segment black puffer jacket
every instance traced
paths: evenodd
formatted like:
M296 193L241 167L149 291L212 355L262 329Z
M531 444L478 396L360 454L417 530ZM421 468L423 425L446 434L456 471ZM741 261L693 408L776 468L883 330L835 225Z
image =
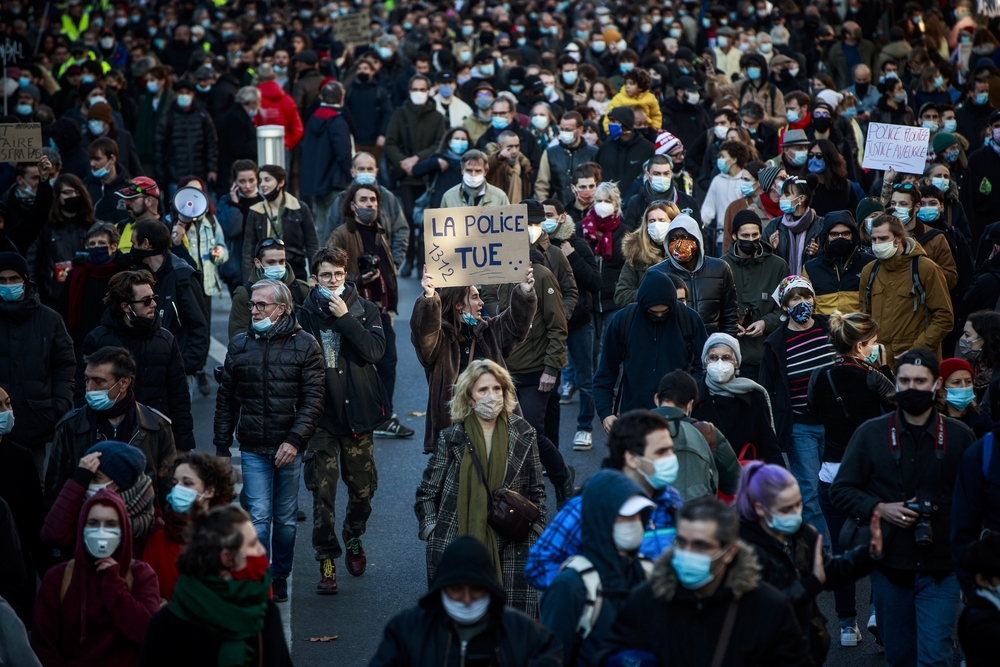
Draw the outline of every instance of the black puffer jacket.
M330 313L327 300L314 288L301 307L296 310L297 321L302 328L316 338L324 354L326 395L325 410L319 425L335 434L366 433L389 418L387 394L374 366L381 358L385 349L385 336L382 326L378 306L362 298L352 284L348 283L342 297L348 308L348 315L337 317Z
M174 336L161 326L161 319L157 314L151 327L142 329L127 326L120 318L114 318L107 309L103 315L100 325L87 336L82 345L82 354L86 356L103 347L110 346L127 348L136 360L136 377L133 385L137 401L162 413L171 419L176 449L188 451L195 447L190 395L180 351ZM75 402L78 407L85 405L84 365L79 365L77 372Z
M199 108L193 108L189 111L182 110L175 101L157 123L154 149L155 153L155 178L160 183L175 183L185 176L194 174L207 182L208 172L218 172L218 141L214 125L208 112Z
M324 365L322 352L314 337L302 330L292 315L287 313L264 334L250 328L246 333L237 335L229 344L217 397L214 427L214 441L218 456L229 456L234 433L239 442L241 451L271 454L285 441L302 453L323 416L325 396Z
M206 362L209 344L207 320L201 286L200 274L189 264L173 253L166 252L164 265L155 273L158 312L162 320L162 327L174 335L182 356L185 372L190 376L202 370Z
M34 243L29 249L26 257L28 264L30 276L37 286L41 302L65 316L68 309L69 274L73 260L79 251L86 249L86 232L92 223L79 219L73 219L57 225L50 222L45 224Z
M10 395L16 419L14 429L9 435L10 439L28 447L43 445L50 439L55 425L72 406L73 390L76 363L72 342L59 315L51 309L40 304L37 290L29 282L24 299L14 302L0 301L0 376Z
M643 164L655 154L654 145L648 141L638 133L634 133L629 140L605 141L599 149L594 161L601 166L604 181L617 181L620 192L627 192L635 180L642 172Z

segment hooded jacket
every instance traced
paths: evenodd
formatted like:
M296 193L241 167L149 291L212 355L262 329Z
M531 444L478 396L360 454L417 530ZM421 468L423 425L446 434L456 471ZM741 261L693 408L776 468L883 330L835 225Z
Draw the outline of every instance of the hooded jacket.
M858 297L861 270L868 264L874 261L875 257L859 248L860 239L858 226L852 214L848 211L835 211L828 214L823 220L822 232L818 239L820 250L815 257L805 262L803 268L803 275L812 282L815 294L815 314L829 315L838 310L843 313L859 312L861 306ZM828 251L828 236L833 227L839 224L847 226L852 230L854 247L846 257L836 257Z
M323 355L315 338L302 330L291 313L286 313L265 332L257 332L251 325L245 333L237 335L229 344L217 397L214 425L215 443L218 456L229 457L234 434L239 441L241 450L270 455L286 441L300 453L304 451L323 414L325 397L324 364Z
M602 643L609 633L618 611L625 603L629 592L646 579L638 553L622 556L613 540L613 528L620 508L632 496L645 496L639 485L617 470L601 470L589 479L583 490L581 522L582 552L599 574L602 603L599 616L593 619L592 630L586 638L579 638L577 628L580 618L586 607L587 593L582 575L573 568L564 568L545 591L541 599L541 622L553 632L562 645L564 664L586 667L594 664Z
M284 142L286 150L292 150L303 137L304 129L299 110L291 96L287 94L277 82L272 80L261 83L257 86L262 96L259 112L255 118L255 123L258 127L265 125L281 125L285 128Z
M139 652L148 622L159 607L159 588L155 574L148 564L133 559L131 528L124 504L118 494L107 490L102 490L84 503L78 524L76 546L70 582L63 599L61 592L68 563L57 564L46 573L36 599L35 618L31 644L43 665L105 665L109 667L133 667L139 665ZM117 564L98 572L93 557L87 553L83 536L85 521L92 507L98 503L111 506L117 511L121 533L120 544L113 557Z
M625 261L619 276L614 295L616 304L623 308L629 304L635 302L638 289L648 269L662 261L666 258L664 247L650 243L651 248L660 251L655 254L651 254L644 244L644 240L639 236L640 232L637 230L626 234L621 243L621 251Z
M385 351L385 337L378 307L360 296L352 283L346 283L342 297L348 308L347 314L338 318L329 311L328 300L322 297L317 289L312 290L302 307L296 310L296 317L300 326L320 343L324 359L326 394L323 415L318 425L336 435L362 434L371 431L391 415L388 411L389 400L375 367Z
M693 218L682 214L672 221L668 230L668 234L676 228L681 228L694 238L697 243L698 259L694 271L688 271L676 259L668 255L666 259L650 268L650 272L672 273L682 279L687 287L687 305L697 311L708 333L721 332L736 336L739 319L736 287L732 271L727 263L720 259L706 256L705 247L700 228Z
M663 272L650 270L639 287L636 304L631 304L614 315L606 331L606 338L594 380L594 399L598 416L602 421L613 414L622 414L632 409L653 407L656 390L663 375L677 369L685 370L698 378L703 372L700 352L708 337L705 326L694 311L676 302L676 290L670 278ZM649 307L667 305L667 314L660 320L653 320L648 313ZM684 330L690 331L689 341L685 341ZM686 326L679 319L683 317L689 320ZM622 373L620 386L618 382L619 369Z
M485 663L503 665L529 665L533 667L560 667L562 650L558 641L548 629L520 612L505 605L504 590L494 571L485 547L474 538L466 536L455 539L443 553L440 565L426 595L421 598L417 605L397 614L386 626L381 644L368 667L389 667L402 664L459 667L464 664L463 657ZM445 586L466 584L485 589L490 596L490 603L482 630L463 645L457 627L444 610L441 598Z
M698 137L702 136L707 129L712 126L712 118L701 104L690 104L680 101L675 95L664 101L662 108L663 126L669 129L681 142L682 146L693 146Z
M604 180L618 182L619 191L627 192L637 177L641 176L644 163L655 154L654 146L637 132L633 132L633 136L627 140L623 139L605 141L598 150L594 160L600 165Z
M895 369L895 357L904 351L914 348L924 348L935 352L941 358L941 342L951 330L955 321L948 289L942 272L927 256L923 248L911 239L907 239L907 251L903 254L869 263L862 269L859 281L859 295L862 311L870 314L879 324L879 343L885 348L885 357ZM911 261L918 256L918 275L926 296L925 304L915 303L914 288L911 273ZM870 303L866 303L865 294L871 273L877 263L881 265L871 287Z
M769 334L781 326L781 310L771 297L771 292L789 273L788 265L782 258L773 254L770 246L762 236L758 251L754 257L746 258L739 255L737 242L732 244L723 259L731 269L736 287L740 320L747 323L763 320L765 325L763 334L757 337L743 336L739 340L743 366L755 366L760 364L765 340Z
M722 583L711 595L701 598L680 584L671 563L674 549L667 550L658 560L648 582L638 587L618 614L610 637L605 641L601 664L622 652L635 650L653 653L657 665L711 665L725 617L731 604L736 603L737 609L734 627L726 647L722 663L726 667L808 667L811 663L793 609L785 596L761 579L761 568L752 546L740 540L738 553L726 569Z
M109 310L105 310L100 325L87 336L81 350L84 357L103 347L124 347L131 352L136 362L136 377L134 383L134 390L137 401L162 413L170 419L176 447L181 450L190 450L195 448L190 393L179 348L173 335L161 326L161 317L156 313L150 328L128 327L122 319L114 318ZM77 406L85 405L85 365L81 364L77 370L77 379L74 397Z

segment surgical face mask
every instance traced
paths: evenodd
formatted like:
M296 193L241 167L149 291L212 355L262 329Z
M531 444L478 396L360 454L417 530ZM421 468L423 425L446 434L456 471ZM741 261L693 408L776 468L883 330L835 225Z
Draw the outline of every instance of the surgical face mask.
M467 150L469 145L468 141L460 139L452 139L449 143L449 147L452 152L458 155L464 154Z
M544 232L551 235L553 233L557 230L560 224L558 220L554 219L546 219L541 223L541 227Z
M94 411L100 412L108 410L117 402L117 398L113 399L109 397L110 388L105 390L86 391L85 397L88 404ZM119 383L117 382L111 386L115 386Z
M190 107L193 101L193 96L189 94L178 94L176 98L177 104L182 108L186 108Z
M159 84L155 81L147 81L146 85L147 91L154 94L159 91Z
M787 214L792 214L796 207L794 200L788 199L779 199L779 207L781 211Z
M612 533L613 541L617 549L629 553L637 551L642 542L644 531L643 525L640 521L635 520L626 522L615 522L613 526Z
M105 50L110 50L114 45L114 37L105 37L100 39L100 43L101 47Z
M473 625L482 619L488 611L490 603L490 596L488 593L482 598L467 605L459 601L455 601L448 597L446 593L442 589L441 593L442 605L446 613L452 620L461 625Z
M904 224L910 220L911 216L911 210L906 208L897 206L894 210L896 217L900 219Z
M602 41L595 41L591 46L592 50L597 53L603 53L606 49L606 43Z
M12 410L8 410L4 412L0 412L0 436L9 434L12 430L15 422L14 418L14 414Z
M975 96L975 104L980 105L985 105L988 101L989 97L989 93L977 93Z
M177 483L167 495L167 500L176 513L184 513L188 511L199 495L195 490Z
M85 527L83 531L84 543L87 553L96 559L99 559L111 557L117 550L121 540L121 529L117 528L91 527Z
M674 39L679 39L682 34L682 30L678 28L671 28L668 32L669 36Z
M463 177L463 182L466 187L475 190L481 188L485 180L485 175L476 175L474 176L464 172Z
M361 172L356 175L354 180L360 184L364 184L369 185L375 183L377 179L375 173L365 172Z
M728 361L719 360L710 362L706 365L706 371L709 377L716 383L723 384L729 381L735 375L735 365Z
M895 255L897 250L897 241L891 241L884 243L872 243L872 252L878 259L883 260L887 259Z
M578 71L569 71L563 73L562 77L564 82L569 85L575 84L578 79Z
M608 132L609 136L613 141L619 139L623 134L623 130L621 125L616 123L609 123L608 128Z
M109 172L109 168L106 166L99 170L91 170L92 175L96 178L104 178Z
M960 356L970 361L975 361L980 355L982 351L982 348L974 350L972 348L972 344L981 340L982 339L971 339L961 338L958 343Z
M652 241L661 245L663 244L667 236L670 223L665 221L647 222L647 232Z
M693 590L702 588L711 582L715 577L711 574L712 557L707 555L688 551L675 550L672 556L671 564L679 580L684 587Z
M788 310L789 317L798 324L805 324L812 316L814 308L814 303L807 301L802 301L797 304Z
M771 43L763 43L758 46L758 50L762 53L766 54L771 52L773 47Z
M717 36L717 41L719 48L726 48L729 44L729 38L725 36Z
M531 117L531 123L533 127L540 130L544 130L549 126L550 120L547 115L535 115Z
M799 151L793 151L792 159L793 165L800 166L806 163L808 159L808 151L804 150Z
M26 77L23 77L19 78L19 86L23 88L29 85L31 85L31 79Z
M471 52L467 51L462 51L459 55L460 62L467 63L471 61Z
M504 406L504 400L502 396L491 395L477 401L474 407L474 411L478 417L486 421L491 421L499 415Z
M491 120L492 127L497 130L502 130L506 129L510 121L506 118L494 115Z
M428 93L425 91L411 91L409 96L412 103L417 106L423 106L427 102L428 98Z
M95 76L91 74L83 74L81 77L81 83L93 83L95 80Z
M758 67L747 67L747 74L750 80L759 80L761 76L761 69Z
M274 322L268 317L258 321L252 321L252 325L255 330L262 333L268 330L273 326Z
M879 344L877 343L872 346L871 352L864 358L867 362L873 365L877 365L880 354L881 349Z
M728 126L720 125L715 125L714 128L714 133L716 138L724 141L730 128Z
M755 185L753 182L741 181L739 185L741 194L745 197L752 195L755 190Z
M624 62L619 64L620 73L624 74L634 69L635 65L636 64L628 62Z
M661 193L665 192L670 188L671 179L665 176L651 176L649 180L651 188L655 191Z
M519 84L515 84L511 83L513 84L509 84L509 88L512 93L518 94L524 90L524 86Z
M800 69L796 67L794 68L789 68L787 71L790 77L793 78L797 77L799 73Z
M102 490L107 488L111 483L110 479L108 482L101 484L92 483L88 485L88 488L85 493L85 497L88 499L92 497L97 493Z
M789 123L795 123L799 121L799 115L798 111L789 109L786 112L786 117Z
M718 171L721 173L728 173L730 166L726 158L719 157L716 162Z
M932 177L931 181L933 186L945 193L949 192L950 186L950 179L942 177Z
M957 129L957 119L944 119L943 122L943 128L945 132L950 133L954 133Z
M532 245L537 242L541 235L542 229L540 225L528 225L529 240Z
M929 129L931 133L935 133L938 129L938 125L936 122L929 120L925 120L920 123L923 128Z
M392 57L393 53L392 48L381 46L377 48L377 52L379 56L382 60L387 60Z
M196 84L196 90L203 93L207 93L211 90L212 86L210 85L206 85Z
M20 300L24 293L25 286L23 282L14 284L0 285L0 299L7 302L11 302Z
M464 37L469 37L473 34L474 30L474 26L466 25L462 25L462 33Z
M550 99L554 94L555 90L553 85L546 85L543 89L543 94L546 99Z
M925 222L931 222L937 219L940 214L938 208L935 206L923 206L918 210L917 215L918 219Z
M826 167L826 163L824 159L820 158L813 157L808 159L808 168L809 172L814 173L821 173L825 171Z
M483 77L488 78L492 77L494 73L494 64L482 64L478 66L478 68L480 73Z
M894 101L898 104L903 104L907 101L907 96L905 92L901 92L894 95L893 97Z
M94 119L88 120L88 129L92 135L96 136L100 136L104 134L105 130L104 122L100 120Z
M262 269L263 274L266 279L281 280L285 277L286 270L286 266L267 266Z
M688 92L687 95L687 102L692 105L697 105L700 101L700 92Z
M959 410L963 410L969 406L975 397L973 387L965 387L961 388L946 388L946 401Z
M559 141L564 145L570 145L576 141L576 137L575 132L571 131L560 131L558 137Z
M679 462L678 458L674 453L670 455L653 460L644 457L640 457L641 460L653 465L654 471L652 475L648 475L640 468L636 469L654 489L660 490L675 482L678 476L679 470Z
M450 85L445 85L443 84L438 86L438 91L441 96L446 99L450 99L454 92L454 87Z
M609 202L596 202L594 206L595 213L602 219L610 216L614 213L615 209L613 204Z
M16 107L16 111L17 115L22 116L28 116L32 114L34 110L31 104L18 104Z
M855 118L857 111L857 107L847 107L844 111L843 115L847 118Z
M801 526L803 520L801 512L784 515L771 515L767 520L768 526L778 532L785 535L792 535L796 533Z

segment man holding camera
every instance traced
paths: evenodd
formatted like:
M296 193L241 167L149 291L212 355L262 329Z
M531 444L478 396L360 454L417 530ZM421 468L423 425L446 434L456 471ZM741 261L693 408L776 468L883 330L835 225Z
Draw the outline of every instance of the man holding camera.
M942 415L934 408L942 381L935 353L917 347L902 354L897 361L896 411L862 424L851 439L830 492L832 503L865 525L876 510L881 514L886 546L878 570L871 575L872 593L888 666L921 664L945 667L952 664L952 635L958 615L960 590L950 552L952 493L963 454L976 438L966 424ZM840 543L843 549L859 543L856 535L850 544ZM852 522L848 523L840 537L845 540Z
M400 423L392 409L397 362L396 337L392 324L392 314L396 313L398 300L397 274L388 237L379 220L382 195L379 185L354 181L342 195L340 203L344 224L334 230L326 246L342 248L347 254L347 281L353 283L362 298L378 306L385 336L385 351L375 368L385 388L388 399L387 414L391 415L386 421L374 428L374 435L381 437L408 438L414 436L414 431Z

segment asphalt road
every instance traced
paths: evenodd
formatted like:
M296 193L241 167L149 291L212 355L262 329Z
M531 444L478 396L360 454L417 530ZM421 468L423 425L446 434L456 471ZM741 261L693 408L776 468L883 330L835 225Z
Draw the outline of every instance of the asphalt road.
M426 411L426 382L409 340L409 313L420 288L416 279L400 279L400 313L395 322L399 360L394 408L401 421L417 431L409 440L375 439L375 452L380 486L373 499L374 510L363 543L368 559L368 570L359 579L349 575L341 559L338 563L339 595L322 597L313 592L320 573L311 544L312 498L304 486L300 486L299 507L307 513L308 521L298 524L295 561L289 588L290 600L281 607L294 663L300 667L317 667L335 664L341 667L364 667L373 656L381 639L383 627L393 615L415 603L427 591L424 544L417 539L417 524L413 509L414 495L427 459L422 453L423 417L410 414ZM841 648L832 593L823 593L819 604L829 623L832 645L826 664L831 667L881 667L886 661L863 626L868 619L866 605L861 613L862 641L856 648ZM600 467L606 438L595 418L594 447L590 452L572 452L578 402L562 407L561 448L568 464L575 468L578 486ZM214 389L210 397L195 396L193 405L198 449L212 452L212 424L215 401ZM227 298L214 298L212 331L215 339L209 364L222 363L230 304ZM346 507L346 490L341 482L338 500L338 523ZM867 580L858 583L858 601L868 602ZM334 642L310 642L311 637L338 636ZM233 461L238 469L238 451ZM555 499L549 484L549 499Z

